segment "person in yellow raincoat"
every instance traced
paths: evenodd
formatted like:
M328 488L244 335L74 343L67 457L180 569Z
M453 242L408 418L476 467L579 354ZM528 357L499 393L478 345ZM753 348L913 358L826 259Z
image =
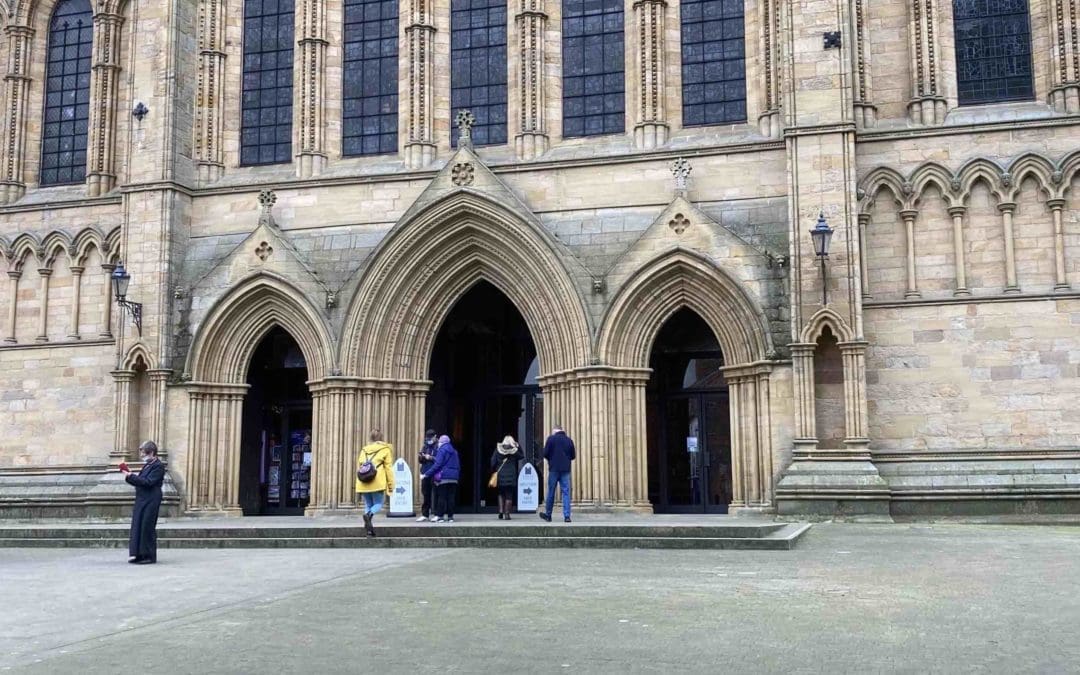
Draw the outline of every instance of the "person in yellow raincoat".
M370 443L363 447L357 458L357 469L358 475L355 485L355 490L361 497L364 507L363 519L368 537L374 537L373 516L382 509L394 487L392 468L394 462L392 445L384 441L382 430L376 429L370 433ZM368 480L361 480L359 475L367 462L370 462L375 471L373 477Z

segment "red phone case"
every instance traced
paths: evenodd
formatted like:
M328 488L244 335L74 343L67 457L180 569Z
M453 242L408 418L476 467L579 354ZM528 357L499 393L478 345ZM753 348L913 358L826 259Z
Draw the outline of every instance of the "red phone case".
M127 465L126 462L121 462L119 466L120 471L127 471L129 470Z

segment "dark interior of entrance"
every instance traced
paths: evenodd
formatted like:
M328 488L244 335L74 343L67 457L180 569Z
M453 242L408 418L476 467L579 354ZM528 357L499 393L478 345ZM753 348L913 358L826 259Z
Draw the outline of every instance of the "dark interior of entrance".
M692 310L682 308L665 323L656 339L651 353L650 366L653 371L647 390L648 489L650 499L656 512L711 512L726 513L731 500L731 480L732 476L728 388L720 368L724 365L723 356L714 334L705 322Z
M306 363L297 342L283 329L275 327L262 340L253 354L248 371L249 390L244 401L240 471L239 501L244 515L300 515L308 504L310 491L312 404L306 381L308 377Z
M428 427L449 435L460 454L462 476L458 488L458 508L462 511L494 511L496 492L487 487L491 455L504 436L511 435L520 443L527 459L537 466L543 443L542 416L542 397L537 381L539 367L535 345L523 317L505 295L490 283L480 281L456 303L441 327L434 346L429 372L433 385L427 398L426 419ZM418 452L418 446L398 452Z

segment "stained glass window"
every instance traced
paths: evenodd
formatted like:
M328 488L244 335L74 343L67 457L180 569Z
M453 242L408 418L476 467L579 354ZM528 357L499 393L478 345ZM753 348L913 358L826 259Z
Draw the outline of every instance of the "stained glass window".
M87 144L93 30L90 0L62 0L55 7L49 26L40 177L40 185L54 185L84 182L86 176Z
M398 95L398 0L346 0L344 8L344 47L343 154L349 156L392 153L397 151Z
M683 0L681 4L682 68L683 125L690 126L741 122L746 120L745 53L743 0Z
M506 0L452 0L451 11L451 105L453 113L466 108L476 116L476 122L472 128L472 138L475 145L501 144L507 141L507 101ZM456 145L458 132L455 124L453 128L453 141Z
M294 26L294 0L244 0L243 68L241 120L241 164L248 165L283 163L292 161L291 136L292 132Z
M623 132L625 106L623 1L619 0L563 0L563 133L564 137L587 136Z
M959 104L963 105L1033 99L1032 64L1029 13L1027 0L954 0L954 22Z

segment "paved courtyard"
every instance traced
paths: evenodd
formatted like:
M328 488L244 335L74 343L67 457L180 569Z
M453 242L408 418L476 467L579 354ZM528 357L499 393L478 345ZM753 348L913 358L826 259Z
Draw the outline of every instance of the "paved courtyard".
M158 566L127 566L123 550L0 549L0 670L55 673L468 672L727 672L835 673L840 672L1076 672L1080 666L1080 528L926 524L914 525L823 524L815 526L794 551L474 550L162 550Z

